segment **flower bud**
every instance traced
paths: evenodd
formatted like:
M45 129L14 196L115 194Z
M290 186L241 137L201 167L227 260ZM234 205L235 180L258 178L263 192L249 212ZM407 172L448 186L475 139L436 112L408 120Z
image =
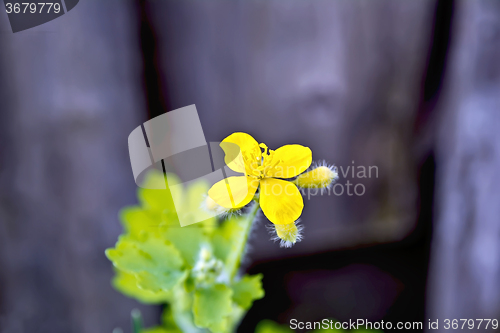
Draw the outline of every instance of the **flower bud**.
M300 175L295 179L294 183L298 186L302 188L315 188L322 189L327 188L333 184L336 179L338 179L338 175L337 168L333 166L329 166L325 164L321 165L318 165L312 168L311 170Z
M272 239L276 241L280 239L280 247L290 247L294 244L302 239L302 235L301 233L302 229L303 229L301 225L297 225L299 221L295 223L285 224L273 224L276 232L276 236Z
M223 268L223 263L215 257L210 249L205 247L202 247L199 254L198 259L191 273L194 279L197 284L206 285L212 283L219 277L222 272Z

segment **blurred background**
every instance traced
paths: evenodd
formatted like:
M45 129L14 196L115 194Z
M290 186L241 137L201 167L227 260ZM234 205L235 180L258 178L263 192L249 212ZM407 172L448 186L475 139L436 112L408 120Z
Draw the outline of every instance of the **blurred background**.
M381 0L266 0L231 1L123 0L82 0L71 12L43 25L13 35L3 10L0 18L0 332L103 333L120 326L128 333L131 308L140 307L148 326L159 322L160 308L142 306L115 291L110 284L113 270L103 251L115 243L121 230L117 215L119 208L137 203L127 144L128 133L146 120L184 106L196 104L207 141L219 141L235 131L247 132L273 149L290 142L312 147L314 160L325 160L338 166L344 194L331 193L308 199L302 216L305 239L289 250L269 241L264 218L254 234L245 268L252 273L263 272L266 297L255 303L239 330L250 333L260 319L312 321L325 318L409 321L500 317L500 28L500 2L496 0L429 0L413 1ZM358 177L358 167L376 167L370 176ZM347 194L347 182L353 185Z

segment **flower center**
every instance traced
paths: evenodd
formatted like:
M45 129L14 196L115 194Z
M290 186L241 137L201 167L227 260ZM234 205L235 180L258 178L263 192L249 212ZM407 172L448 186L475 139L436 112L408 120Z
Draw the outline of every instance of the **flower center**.
M276 158L275 157L275 151L269 149L263 142L259 145L263 150L263 151L260 157L255 155L247 156L246 160L251 163L247 163L247 175L254 178L259 180L270 177L271 172L276 169L277 165L282 161Z

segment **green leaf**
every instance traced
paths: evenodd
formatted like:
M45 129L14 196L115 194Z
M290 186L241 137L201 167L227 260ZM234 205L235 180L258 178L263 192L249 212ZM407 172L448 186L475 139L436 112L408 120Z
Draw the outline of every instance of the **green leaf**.
M256 328L255 333L291 333L294 331L288 327L284 325L280 325L270 320L263 320L261 321L260 321Z
M207 197L208 191L210 187L208 183L204 181L198 181L194 183L191 183L187 190L187 196L186 201L189 212L193 217L196 221L200 221L196 225L203 228L206 234L210 235L214 231L217 226L217 219L211 215L214 215L202 208L205 204L205 201Z
M154 171L147 174L143 187L138 190L138 198L142 207L161 213L165 210L174 212L176 211L174 203L169 189L166 185L166 181L163 173ZM178 178L176 176L169 174L169 178L172 177Z
M217 225L217 221L213 214L203 208L205 206L205 202L209 188L208 183L201 181L197 181L189 184L187 188L180 186L175 186L170 188L171 194L175 202L178 216L181 221L183 226L192 225L203 228L206 233L210 234Z
M124 208L120 212L120 219L128 235L135 238L143 231L159 235L165 227L176 226L180 226L177 216L177 212L168 187L165 189L153 189L157 187L165 186L165 179L163 174L155 171L147 174L144 186L149 188L138 188L138 197L141 206L132 206ZM177 178L176 176L168 175L171 177Z
M232 312L232 290L224 284L217 284L206 288L196 290L194 295L193 310L195 324L201 327L205 327L216 333L226 331L228 326L228 317Z
M168 301L170 297L170 293L165 291L155 292L145 289L139 288L138 283L138 279L134 274L125 272L115 268L116 274L112 281L113 286L122 293L127 296L135 299L142 303L147 304L159 304L164 303Z
M246 275L240 280L232 284L233 296L233 301L243 308L247 310L251 307L254 300L260 299L264 297L264 291L262 288L262 283L261 281L263 276L262 274L258 274L252 276Z
M164 238L171 242L178 250L187 264L192 268L198 258L199 252L202 244L210 242L208 238L205 234L202 228L195 225L191 226L182 227L174 228L169 228L164 231Z
M128 273L133 273L137 279L138 287L149 290L154 292L170 290L187 276L187 271L183 270L184 266L184 262L179 252L171 243L166 240L154 237L145 233L141 233L141 239L137 240L126 236L121 236L115 248L106 250L106 255L113 263L117 268Z
M188 190L182 190L184 197L182 203L178 209L178 214L182 217L184 221L200 221L200 222L182 227L174 228L166 228L163 234L166 239L173 243L180 252L184 259L190 267L193 267L198 259L199 253L202 245L207 246L210 242L210 236L217 227L217 222L215 218L210 218L210 215L201 208L203 201L206 197L209 186L204 182L196 182L189 185Z
M161 230L160 226L163 222L161 214L145 210L138 206L131 206L125 208L121 210L119 216L126 233L128 235L133 238L138 238L142 231L155 234L159 234Z

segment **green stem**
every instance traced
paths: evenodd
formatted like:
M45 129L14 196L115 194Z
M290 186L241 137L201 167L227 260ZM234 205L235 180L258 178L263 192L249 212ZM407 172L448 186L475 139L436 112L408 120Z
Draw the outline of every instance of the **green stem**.
M131 313L133 332L134 333L141 333L143 327L142 318L141 312L137 309L133 309Z
M255 201L253 205L251 206L250 210L242 221L244 229L241 237L238 242L236 252L235 250L236 258L232 262L232 264L229 270L230 281L232 281L238 272L241 262L243 258L252 226L255 219L260 208L260 205L258 201Z

